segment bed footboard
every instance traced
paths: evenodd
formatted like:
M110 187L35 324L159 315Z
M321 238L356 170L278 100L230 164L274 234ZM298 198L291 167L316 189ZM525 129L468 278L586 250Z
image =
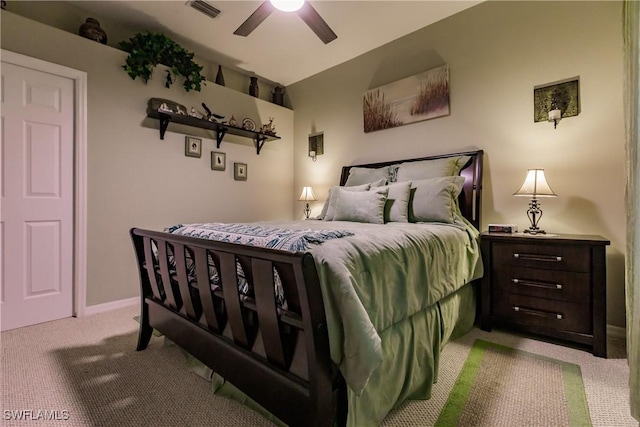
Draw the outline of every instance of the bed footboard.
M341 375L331 360L323 301L314 260L310 254L299 254L132 228L130 232L137 258L141 288L141 318L137 350L145 350L155 328L211 368L287 424L317 426L344 425L346 421L346 387Z

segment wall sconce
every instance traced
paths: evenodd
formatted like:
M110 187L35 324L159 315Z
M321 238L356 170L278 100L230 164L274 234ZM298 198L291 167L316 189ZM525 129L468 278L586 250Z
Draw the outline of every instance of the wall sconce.
M557 197L548 184L545 177L543 169L529 169L524 182L520 188L512 195L517 196L526 196L531 197L527 214L531 224L529 228L524 230L525 233L529 233L533 235L538 234L545 234L545 231L541 229L537 226L542 215L542 211L539 203L537 197Z
M554 130L555 128L556 130L558 121L561 119L562 113L560 109L557 106L554 99L552 102L551 110L548 113L548 119L549 121L553 121L554 125Z
M309 219L310 213L311 212L308 201L315 201L317 200L312 189L312 187L303 187L302 193L301 194L299 198L299 201L303 201L307 202L305 206L304 212L305 214L305 219Z
M560 120L570 117L577 116L580 112L579 83L579 76L548 84L540 85L534 87L534 122L553 122L555 130Z
M323 139L323 132L318 132L309 135L308 144L308 154L314 162L317 160L317 156L324 154Z

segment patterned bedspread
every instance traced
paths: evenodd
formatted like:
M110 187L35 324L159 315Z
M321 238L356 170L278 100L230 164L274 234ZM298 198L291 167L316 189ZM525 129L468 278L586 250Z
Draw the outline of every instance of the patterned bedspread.
M337 230L315 230L307 229L299 230L270 227L254 224L201 223L185 225L181 224L166 228L166 232L188 236L227 242L295 252L302 252L309 249L309 244L319 244L327 240L353 235L352 232Z

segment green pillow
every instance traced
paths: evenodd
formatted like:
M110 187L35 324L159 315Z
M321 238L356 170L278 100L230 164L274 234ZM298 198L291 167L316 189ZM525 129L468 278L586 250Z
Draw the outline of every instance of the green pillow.
M407 181L408 182L401 182L388 185L388 195L385 207L385 222L408 222L408 208L411 191L411 182Z
M444 177L421 180L412 182L412 190L411 199L409 205L409 222L438 222L453 223L456 217L457 207L457 199L461 191L465 178L460 176Z
M370 191L362 192L345 191L343 188L338 189L336 202L335 213L333 219L335 221L348 221L380 224L384 224L384 210L389 189L385 187L380 187Z
M333 220L335 210L335 206L338 190L342 189L346 191L354 191L358 192L365 191L369 190L370 184L368 183L363 185L347 187L339 186L335 186L330 189L328 198L319 217L317 218L327 221Z
M407 162L397 165L396 178L397 182L427 179L431 178L449 176L457 176L463 166L467 163L470 158L469 156L452 157L411 162Z
M360 185L377 181L384 178L386 184L390 178L390 170L388 166L387 167L377 168L353 167L349 170L349 174L344 186L353 186Z

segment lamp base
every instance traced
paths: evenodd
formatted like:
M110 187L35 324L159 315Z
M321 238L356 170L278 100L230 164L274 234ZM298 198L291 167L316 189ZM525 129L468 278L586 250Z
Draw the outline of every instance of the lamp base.
M533 235L540 234L546 234L546 231L544 230L529 228L522 231L525 233Z

